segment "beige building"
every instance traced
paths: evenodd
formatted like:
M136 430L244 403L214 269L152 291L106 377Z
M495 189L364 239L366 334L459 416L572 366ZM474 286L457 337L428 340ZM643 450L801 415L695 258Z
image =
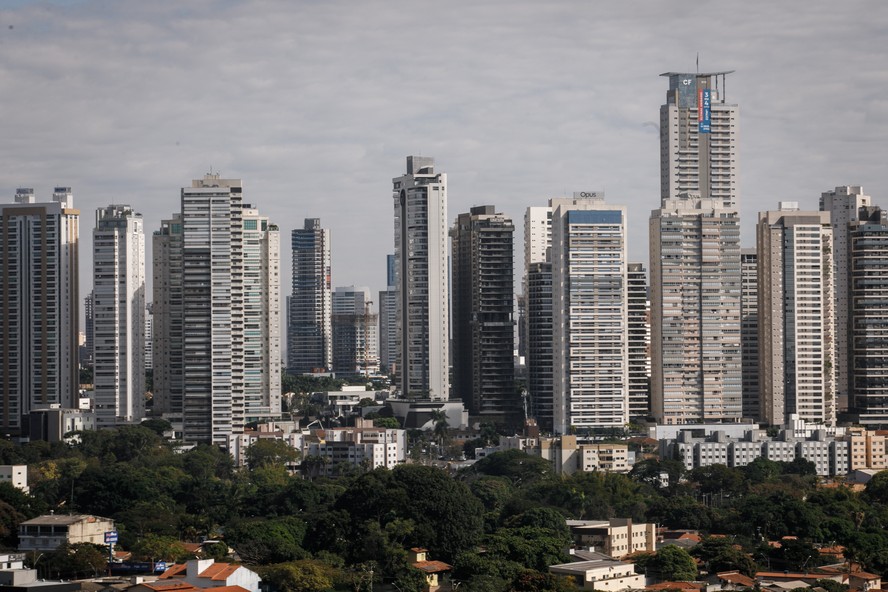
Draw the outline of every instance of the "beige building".
M5 482L9 483L14 487L26 493L29 493L28 477L27 472L27 465L0 465L0 483Z
M779 210L760 213L757 229L759 316L759 348L762 421L770 425L781 425L794 413L804 421L834 425L836 420L835 334L833 267L833 233L828 212L800 211L796 202L781 202Z
M850 429L846 437L850 444L849 458L850 462L850 470L865 469L881 470L888 469L888 458L886 458L886 436L877 432L857 427Z
M601 553L616 560L636 552L652 552L656 550L656 523L634 523L628 518L613 518L605 521L567 520L574 542L577 546Z
M63 544L90 543L101 545L105 545L104 534L115 530L113 520L106 518L89 515L59 515L49 514L22 522L19 526L19 551L53 551Z
M627 473L632 467L628 444L578 443L576 436L563 436L551 438L541 437L504 437L499 440L501 450L517 449L542 458L550 462L555 473L568 475L578 472L591 472L595 471Z

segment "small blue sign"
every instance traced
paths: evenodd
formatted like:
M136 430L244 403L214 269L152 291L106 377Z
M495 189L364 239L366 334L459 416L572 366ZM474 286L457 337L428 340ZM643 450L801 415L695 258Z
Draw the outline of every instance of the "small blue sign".
M710 133L711 129L711 90L707 88L701 89L699 99L700 99L699 112L699 133Z
M104 540L105 544L113 544L118 542L118 531L108 531L104 533Z

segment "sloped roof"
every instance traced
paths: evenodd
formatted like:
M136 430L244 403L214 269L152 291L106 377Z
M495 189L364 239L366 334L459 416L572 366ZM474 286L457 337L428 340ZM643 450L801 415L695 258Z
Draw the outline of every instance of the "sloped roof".
M241 567L233 564L216 562L214 563L198 575L198 577L211 579L213 581L225 581Z
M420 561L412 564L412 566L426 573L440 573L452 570L452 566L440 561Z
M752 587L756 584L754 579L742 574L736 571L717 573L717 577L720 579L733 584L741 585L745 587Z

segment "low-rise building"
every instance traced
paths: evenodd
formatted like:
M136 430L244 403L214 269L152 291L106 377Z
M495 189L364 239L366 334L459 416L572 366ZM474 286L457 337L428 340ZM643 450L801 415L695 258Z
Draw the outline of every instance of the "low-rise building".
M19 551L53 551L63 544L89 543L104 545L105 532L115 531L113 519L89 515L59 515L51 514L41 516L22 522L19 526Z
M237 586L251 592L259 592L259 584L261 579L257 573L241 565L221 562L216 562L212 559L196 559L180 564L174 564L158 578L159 582L164 580L181 582L202 589L208 589L233 586Z
M625 473L631 470L635 455L630 452L628 444L614 443L580 443L576 436L538 437L513 436L500 438L500 450L519 449L531 455L540 457L549 462L556 474L570 475L576 472L592 472L596 471Z
M630 589L634 590L644 588L645 578L643 574L637 574L633 563L616 560L604 554L586 553L583 560L569 563L550 566L549 572L556 575L568 576L573 579L579 589L592 591L593 590L612 592Z
M406 431L402 429L373 427L373 421L357 418L355 427L314 430L304 439L302 460L315 459L320 460L314 470L318 473L332 476L338 469L340 463L372 469L382 467L391 469L406 461Z
M26 493L29 493L27 465L0 465L0 483L5 482L9 483L14 487Z
M652 523L634 523L628 518L614 518L607 520L566 520L576 546L595 552L601 553L611 558L619 559L636 552L654 552L656 548L656 525Z
M64 408L57 404L44 408L32 409L29 414L28 424L29 428L29 437L30 441L42 440L50 442L62 442L68 433L75 432L96 430L95 414L93 410Z

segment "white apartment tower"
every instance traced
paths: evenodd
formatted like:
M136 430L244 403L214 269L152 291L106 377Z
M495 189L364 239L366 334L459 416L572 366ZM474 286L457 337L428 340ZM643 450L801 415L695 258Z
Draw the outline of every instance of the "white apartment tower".
M841 186L821 194L819 210L829 213L833 232L834 254L834 276L836 320L836 354L835 358L837 393L837 404L839 411L847 410L854 395L854 384L852 324L852 298L850 226L860 220L860 209L871 205L871 197L865 194L861 186Z
M552 256L554 376L554 431L565 435L571 427L581 430L621 428L628 422L628 304L626 218L626 206L607 205L601 192L575 192L573 198L556 198L549 201L552 211Z
M759 260L759 337L762 422L772 425L783 425L793 413L806 422L835 425L836 415L834 352L834 299L832 277L833 267L833 234L828 212L799 211L797 202L781 202L779 211L760 212L757 230L757 248Z
M742 417L740 299L741 295L737 157L738 106L725 102L725 78L730 72L698 73L669 73L667 98L660 111L661 167L661 208L652 213L650 224L652 411L658 422L671 424L704 421L737 421Z
M95 415L97 427L109 427L140 422L144 418L145 388L145 240L142 216L126 205L112 205L96 211L96 226L93 233L93 352Z
M157 406L175 422L179 422L185 440L225 445L230 434L242 432L247 422L280 414L280 378L279 229L242 200L242 181L209 174L181 191L182 214L164 222L155 237L154 274L155 361Z
M328 372L332 367L332 323L331 230L323 227L319 218L306 218L302 229L294 229L291 234L292 264L292 292L289 300L288 347L288 367L291 372L298 373Z
M450 394L449 373L449 287L447 197L447 174L435 172L433 157L407 156L406 174L393 179L395 263L398 283L398 324L399 342L398 373L401 395L406 398L430 398L434 400L447 400Z
M21 434L23 419L32 409L56 404L72 408L77 397L79 384L78 349L79 318L78 265L79 211L73 208L73 196L69 187L56 187L51 202L37 202L32 188L17 189L13 204L0 204L0 355L0 427L8 434Z

